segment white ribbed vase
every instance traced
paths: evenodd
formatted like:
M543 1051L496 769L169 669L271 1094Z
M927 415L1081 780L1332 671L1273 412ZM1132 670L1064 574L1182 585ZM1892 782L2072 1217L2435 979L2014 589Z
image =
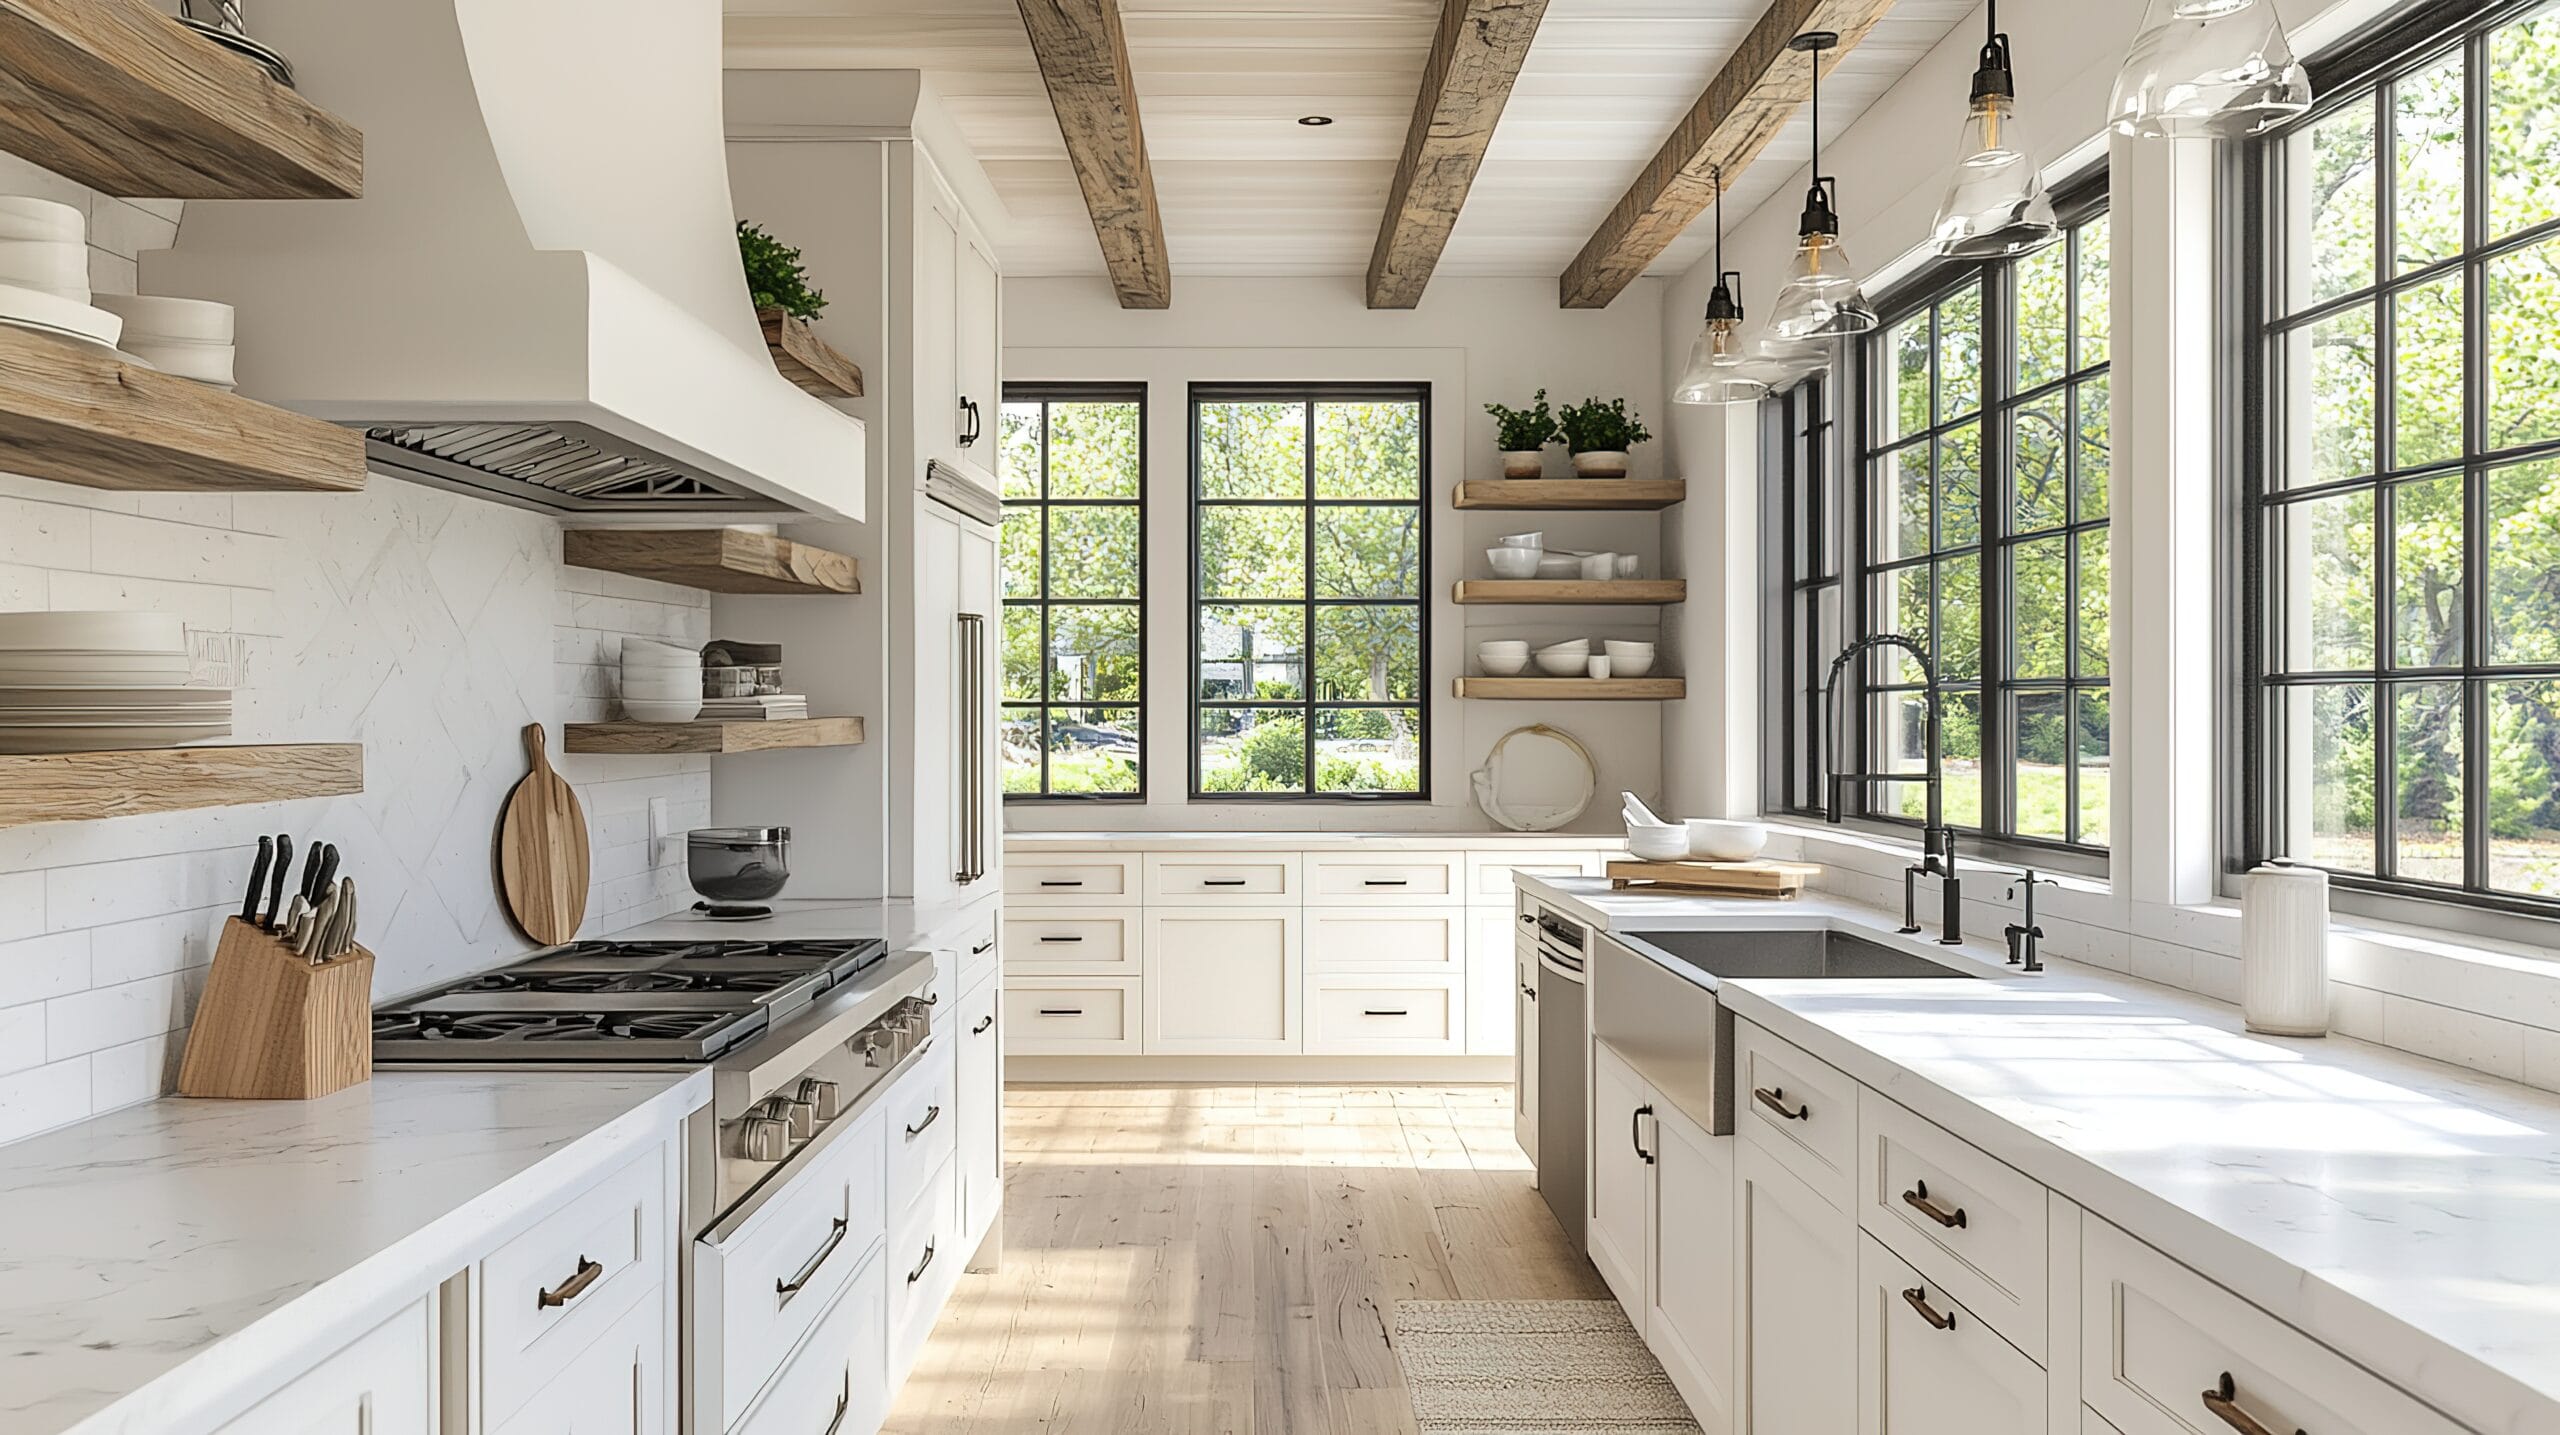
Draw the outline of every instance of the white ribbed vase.
M2242 903L2241 950L2244 1022L2251 1032L2296 1037L2326 1036L2330 1023L2327 959L2328 933L2328 878L2321 870L2286 866L2259 866L2246 875Z

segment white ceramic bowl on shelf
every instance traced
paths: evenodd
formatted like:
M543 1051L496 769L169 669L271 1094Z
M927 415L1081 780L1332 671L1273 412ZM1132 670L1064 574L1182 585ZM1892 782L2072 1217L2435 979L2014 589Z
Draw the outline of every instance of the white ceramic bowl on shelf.
M1497 540L1498 547L1540 550L1544 548L1544 535L1541 531L1501 536Z
M1538 579L1555 580L1570 580L1580 576L1580 558L1550 554L1541 555L1535 574Z
M1588 654L1578 653L1561 654L1546 652L1541 652L1535 655L1534 661L1539 670L1547 675L1559 677L1576 677L1585 675L1589 661Z
M236 338L236 312L230 304L174 296L101 294L92 302L124 319L126 340L148 343L195 343L230 346Z
M1611 660L1614 673L1620 677L1641 677L1649 673L1655 661L1655 645L1651 643L1613 640L1603 643L1603 653Z
M0 238L0 282L41 290L82 303L92 302L89 289L89 250L77 240L28 239Z
M1515 676L1525 671L1530 663L1531 655L1525 642L1498 641L1479 644L1477 652L1479 666L1486 675L1498 677Z
M621 661L624 666L688 667L699 669L702 663L701 653L696 649L636 637L624 639L621 646Z
M1539 646L1536 651L1543 654L1561 654L1588 655L1592 645L1589 639L1577 638L1551 644Z
M53 240L85 245L85 220L81 211L72 205L27 195L0 195L0 238L20 240Z
M228 343L215 344L128 339L122 345L123 351L163 372L213 386L229 388L235 385L235 349Z
M1510 547L1497 547L1486 550L1487 562L1497 578L1509 580L1523 580L1535 578L1540 566L1541 552L1535 549Z
M689 723L698 717L703 703L697 694L690 699L642 700L627 698L621 703L625 719L629 721L651 723Z

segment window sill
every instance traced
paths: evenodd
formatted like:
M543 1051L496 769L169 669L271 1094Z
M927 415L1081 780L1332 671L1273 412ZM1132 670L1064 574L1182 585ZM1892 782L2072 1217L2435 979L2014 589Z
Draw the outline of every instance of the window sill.
M1899 838L1856 827L1785 818L1764 820L1774 836L1794 840L1806 849L1810 861L1814 849L1827 845L1858 854L1889 858L1896 872L1918 859L1917 835ZM2102 899L2113 896L2112 885L2106 878L2037 866L2040 881L2049 879L2056 889ZM1960 853L1957 859L1958 876L2008 879L2019 875L2024 865Z

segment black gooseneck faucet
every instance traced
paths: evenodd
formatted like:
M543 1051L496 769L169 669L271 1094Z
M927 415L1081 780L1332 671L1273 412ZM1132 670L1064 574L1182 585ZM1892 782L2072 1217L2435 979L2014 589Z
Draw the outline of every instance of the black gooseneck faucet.
M1921 860L1904 871L1904 934L1916 934L1922 930L1917 917L1916 881L1925 875L1942 878L1942 945L1961 945L1961 887L1956 864L1955 832L1943 819L1943 776L1940 759L1940 702L1929 657L1915 640L1895 632L1869 636L1845 648L1831 663L1823 687L1824 722L1823 753L1827 774L1825 821L1836 825L1842 820L1843 794L1853 787L1919 782L1927 789ZM1923 773L1842 771L1838 750L1838 693L1842 674L1854 660L1882 648L1897 648L1909 654L1921 671L1927 764Z

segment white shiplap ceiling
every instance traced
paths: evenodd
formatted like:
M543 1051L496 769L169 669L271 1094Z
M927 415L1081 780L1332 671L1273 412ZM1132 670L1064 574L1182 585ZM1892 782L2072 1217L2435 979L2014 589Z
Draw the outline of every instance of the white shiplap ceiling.
M1120 0L1174 271L1192 275L1321 275L1365 272L1441 5L1436 0ZM1561 272L1756 19L1767 0L1553 0L1437 273L1449 275L1553 276ZM1009 274L1101 274L1099 249L1013 0L728 0L728 64L753 68L915 68L927 72L1009 210L998 239ZM1973 9L1978 0L1900 0L1824 84L1825 135L1837 135ZM1809 130L1801 112L1733 188L1728 224L1785 188L1809 155ZM1653 273L1682 273L1708 250L1709 226L1702 219L1655 263ZM1331 127L1299 126L1309 113L1334 117Z

